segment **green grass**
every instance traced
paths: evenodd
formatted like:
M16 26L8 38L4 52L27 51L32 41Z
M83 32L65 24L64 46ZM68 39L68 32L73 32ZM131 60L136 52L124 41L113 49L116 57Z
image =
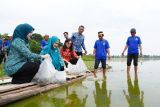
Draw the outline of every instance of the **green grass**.
M5 76L6 75L3 69L3 65L4 64L0 65L0 77Z
M93 70L94 68L94 63L96 62L92 61L84 61L86 65L89 70Z
M94 61L96 59L91 55L83 55L82 59L85 61Z

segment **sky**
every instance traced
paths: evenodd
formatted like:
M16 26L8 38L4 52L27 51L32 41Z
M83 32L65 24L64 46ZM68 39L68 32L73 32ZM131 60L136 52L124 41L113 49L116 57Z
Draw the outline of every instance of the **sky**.
M97 33L99 31L103 31L105 36L103 37L108 40L110 45L111 55L121 55L127 39L130 34L130 28L136 28L137 34L141 38L142 42L143 50L143 54L156 55L160 55L160 48L157 47L160 46L160 5L159 7L160 1L158 0L0 0L0 34L8 33L12 35L15 28L18 24L24 23L28 23L32 25L35 29L34 33L39 33L43 35L48 34L50 35L50 37L55 35L59 37L63 43L64 41L63 32L67 31L71 37L72 32L77 32L79 24L85 26L84 36L85 34L85 42L88 53L92 53L94 44L98 38Z

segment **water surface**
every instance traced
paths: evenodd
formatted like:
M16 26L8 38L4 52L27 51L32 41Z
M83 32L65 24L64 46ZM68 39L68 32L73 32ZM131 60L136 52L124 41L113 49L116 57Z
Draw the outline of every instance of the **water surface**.
M7 107L159 107L160 103L159 98L160 100L160 60L150 60L140 61L139 64L139 71L137 75L136 76L133 70L133 65L129 75L127 75L126 70L126 62L123 60L115 60L107 63L112 66L112 67L106 75L106 78L103 78L102 73L103 72L98 72L98 76L99 80L97 81L93 81L93 76L87 77L87 78L83 80L70 85L54 89L46 93L42 93L39 95L8 105Z

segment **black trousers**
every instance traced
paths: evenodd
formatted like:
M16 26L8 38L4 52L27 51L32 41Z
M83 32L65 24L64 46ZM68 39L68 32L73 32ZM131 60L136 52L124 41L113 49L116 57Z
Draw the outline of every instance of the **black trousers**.
M74 65L77 63L78 59L79 58L72 58L69 62ZM68 67L68 63L65 61L64 60L66 67Z
M128 54L127 57L127 66L131 66L132 60L134 60L134 63L133 61L134 65L134 66L138 66L138 60L139 54L137 53L135 54Z
M2 64L3 60L5 57L5 53L1 51L0 54L0 64Z
M83 53L81 52L77 52L75 53L79 56L83 56Z
M94 69L98 69L100 62L101 62L103 70L104 69L106 69L106 59L95 59L95 62Z
M12 78L13 76L12 80L12 84L18 84L27 83L31 82L33 78L38 71L40 65L40 61L35 61L37 62L28 62L23 65L15 74L11 75Z

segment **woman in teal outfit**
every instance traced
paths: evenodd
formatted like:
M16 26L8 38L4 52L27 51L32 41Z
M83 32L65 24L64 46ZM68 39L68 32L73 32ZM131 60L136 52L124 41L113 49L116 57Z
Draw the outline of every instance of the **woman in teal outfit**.
M59 47L58 49L59 41L60 41L58 37L57 36L53 36L49 39L48 44L48 45L44 47L42 51L41 52L42 55L47 54L49 54L51 56L52 60L52 64L54 65L55 69L57 69L59 71L63 71L64 69L64 62L60 54Z
M40 65L40 61L33 61L39 59L40 60L42 58L47 58L50 56L48 55L40 55L32 53L29 49L29 47L28 42L32 35L32 33L34 30L34 29L31 25L27 24L19 24L14 31L13 36L13 38L11 42L11 46L10 47L8 56L4 65L4 67L6 74L12 77L12 83L14 84L18 84L31 82L31 81L38 70Z

